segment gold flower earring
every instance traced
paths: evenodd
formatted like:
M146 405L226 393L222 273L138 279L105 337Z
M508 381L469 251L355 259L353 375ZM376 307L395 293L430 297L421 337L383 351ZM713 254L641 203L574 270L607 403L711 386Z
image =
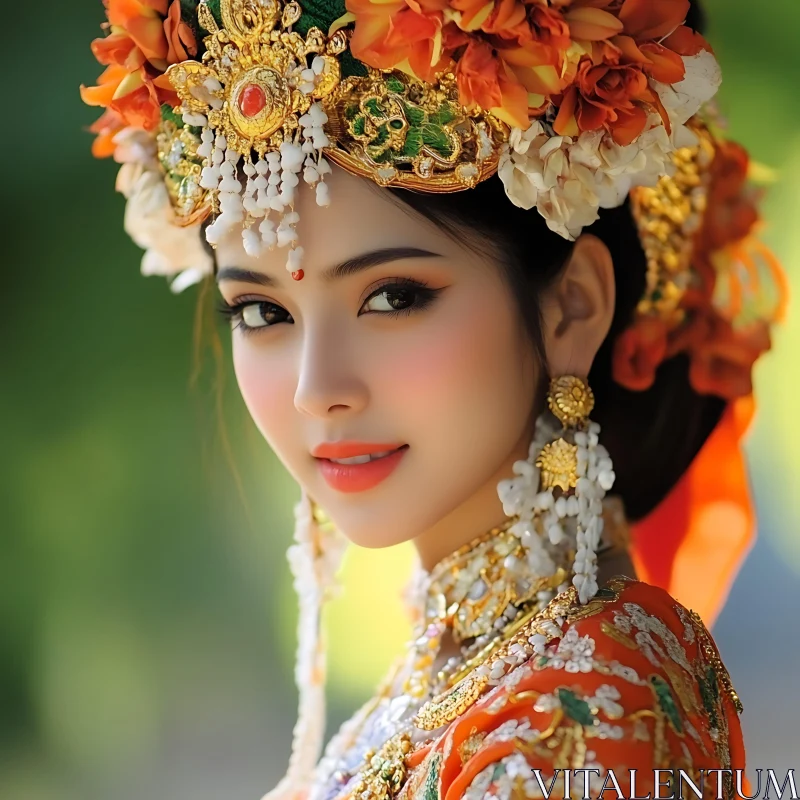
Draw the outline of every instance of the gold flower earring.
M519 517L510 530L519 536L526 548L528 565L540 575L553 575L573 550L572 581L581 603L586 603L598 591L596 554L603 529L603 499L614 483L613 465L607 450L599 442L600 426L588 418L594 407L594 396L587 382L577 376L567 375L551 379L547 400L548 409L539 417L527 460L516 462L513 467L516 477L498 483L498 491L506 515Z

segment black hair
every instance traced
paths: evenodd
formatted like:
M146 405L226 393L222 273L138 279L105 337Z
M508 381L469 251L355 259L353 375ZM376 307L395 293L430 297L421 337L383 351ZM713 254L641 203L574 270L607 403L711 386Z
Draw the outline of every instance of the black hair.
M691 388L688 377L689 359L681 354L666 361L659 367L654 384L646 391L634 392L622 387L612 378L612 357L615 338L629 325L645 288L646 262L628 200L620 208L600 210L600 218L583 232L596 236L607 246L613 259L616 288L616 305L611 329L596 357L588 378L597 400L592 417L603 427L603 442L614 460L616 476L613 492L622 498L629 520L638 521L654 509L680 479L720 419L726 403L720 398L700 395ZM503 270L542 364L544 353L539 299L545 289L560 275L575 245L549 229L537 210L523 210L510 203L500 180L496 175L471 190L449 194L418 193L400 189L391 190L397 199L452 235L482 238L501 253ZM686 24L702 32L705 18L697 2L693 2Z

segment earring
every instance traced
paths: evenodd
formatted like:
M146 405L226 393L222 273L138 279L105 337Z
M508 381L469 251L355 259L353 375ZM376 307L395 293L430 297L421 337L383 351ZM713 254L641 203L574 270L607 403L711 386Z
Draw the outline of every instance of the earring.
M299 601L298 640L295 665L295 678L299 693L298 718L293 731L292 751L287 772L276 788L266 794L262 800L292 800L304 792L322 751L326 721L325 684L326 676L326 648L321 622L323 604L340 592L337 574L347 547L347 541L323 511L303 490L294 508L295 525L294 542L286 551Z
M498 492L505 514L519 518L510 530L519 536L527 552L528 566L540 575L552 575L572 555L572 584L578 592L579 601L584 604L598 592L596 555L603 529L603 499L615 481L612 461L605 447L599 444L600 426L588 418L595 404L593 393L585 381L575 376L561 376L551 380L547 400L549 411L539 417L527 460L514 462L513 471L517 477L498 483Z

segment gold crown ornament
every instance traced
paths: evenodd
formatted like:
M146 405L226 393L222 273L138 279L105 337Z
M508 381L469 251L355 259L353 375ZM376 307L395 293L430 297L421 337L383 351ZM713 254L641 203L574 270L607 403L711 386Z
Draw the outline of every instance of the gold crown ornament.
M301 179L316 189L317 204L324 206L330 202L324 177L331 169L322 152L331 144L323 128L328 119L319 101L333 91L342 77L337 57L346 47L345 33L337 32L329 37L314 26L304 36L292 29L303 13L297 2L221 0L219 7L220 25L206 2L199 5L197 11L199 25L208 32L202 62L187 61L170 66L166 74L180 98L179 112L185 124L201 129L197 154L205 160L198 187L209 193L211 208L218 215L206 230L206 239L213 245L235 225L243 225L243 243L248 255L258 256L263 247L291 245L287 266L296 278L303 277L299 265L302 250L296 246L298 214L293 210L296 190ZM246 179L244 185L239 176L239 164Z
M290 246L287 265L294 279L302 279L302 248L297 245L295 198L301 180L316 190L316 203L326 207L331 200L324 178L330 171L328 160L379 183L433 191L453 191L473 186L496 171L500 146L508 137L507 125L478 110L468 112L458 103L458 89L451 74L430 85L402 73L371 70L342 79L340 58L348 46L348 35L340 28L329 35L313 25L303 34L294 29L304 12L297 2L282 3L277 0L221 0L217 19L207 2L197 7L198 26L208 32L202 61L186 61L169 66L166 74L179 98L183 130L172 134L187 139L186 126L194 130L195 141L183 147L204 160L199 179L170 193L184 219L196 221L212 212L216 215L205 234L212 247L232 227L242 225L245 252L256 257L264 248Z
M320 206L331 202L325 178L333 164L383 185L427 192L452 192L470 189L497 173L512 204L542 213L551 229L571 240L598 217L599 209L621 205L632 186L651 185L673 169L672 156L686 132L685 122L717 91L720 70L706 41L684 25L685 3L662 2L657 11L597 7L586 0L496 3L468 9L458 0L434 4L342 0L105 0L110 36L93 41L94 54L107 68L96 87L82 88L84 100L107 110L95 124L95 153L127 161L133 156L119 149L119 136L130 129L151 136L158 147L135 167L159 171L165 190L164 224L198 230L214 246L226 232L240 225L246 252L256 256L266 247L289 247L287 266L297 280L302 274L295 201L303 183L313 188ZM152 202L136 204L136 180L123 182L134 208L127 226L138 243L158 254L146 258L149 272L192 273L174 284L187 285L210 268L188 270L186 238L156 235ZM147 211L147 229L142 229L140 206Z

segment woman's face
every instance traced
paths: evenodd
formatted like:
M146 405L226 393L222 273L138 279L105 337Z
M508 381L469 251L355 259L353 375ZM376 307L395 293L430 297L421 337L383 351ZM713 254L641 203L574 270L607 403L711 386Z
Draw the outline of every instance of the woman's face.
M226 304L240 308L233 321L233 355L238 383L253 420L288 470L348 538L364 547L383 547L421 536L448 520L470 520L479 527L474 534L505 519L496 491L497 480L510 476L513 461L527 456L538 377L533 350L510 292L496 263L450 237L370 183L336 168L329 178L331 206L317 207L312 190L299 190L299 242L304 249L302 281L294 281L285 267L287 249L277 248L256 258L246 256L237 230L218 246L219 287ZM401 448L396 454L362 465L340 466L321 456L344 458L360 452ZM317 450L350 442L355 449Z

